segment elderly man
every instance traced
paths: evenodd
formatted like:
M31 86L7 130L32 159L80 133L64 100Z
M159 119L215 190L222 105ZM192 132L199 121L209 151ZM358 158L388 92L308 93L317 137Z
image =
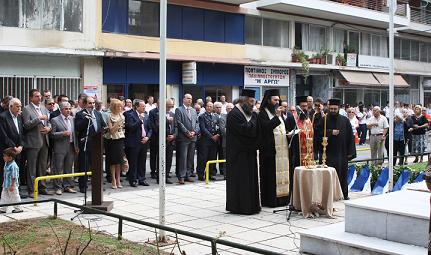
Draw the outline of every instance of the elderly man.
M21 102L18 98L14 98L9 101L9 110L5 111L0 114L0 152L8 148L14 148L16 153L19 154L15 160L20 168L20 179L25 180L24 168L23 166L24 164L21 154L23 147L23 141L24 137L23 132L23 125L21 113ZM3 165L4 161L2 160L0 164L0 188L3 181Z
M313 106L314 100L312 96L307 96L307 110L310 117L314 114L314 111Z
M57 98L57 104L59 105L63 102L69 102L69 100L68 96L64 95L59 95ZM60 108L58 108L58 109L51 113L50 115L50 119L54 118L60 115L61 113Z
M75 134L73 118L71 116L71 105L67 102L61 102L59 107L61 114L51 120L52 130L50 136L53 142L53 162L52 166L54 175L67 174L72 173L72 169L75 156L78 152L78 143ZM64 192L73 193L77 193L73 188L73 182L72 178L65 178L63 179L54 179L54 187L56 195L61 195L64 187Z
M381 110L379 106L375 106L372 111L373 115L368 119L367 123L367 127L370 131L370 143L371 157L372 159L383 158L384 154L384 145L389 126L388 122L386 117L381 115ZM377 160L373 162L379 166L383 163L383 160Z
M185 184L185 181L191 182L195 181L191 178L190 178L193 172L194 154L197 137L200 131L199 128L198 117L196 111L191 107L192 101L192 94L185 94L183 100L183 105L176 109L175 114L175 118L177 125L178 131L178 135L176 139L177 144L176 145L178 161L178 179L180 184Z
M228 103L226 107L226 114L230 113L230 111L232 111L234 107L234 104L230 103Z
M25 137L24 148L26 149L27 163L28 168L27 181L29 196L33 197L33 191L34 181L36 177L45 175L47 169L48 151L49 142L48 135L51 130L51 125L49 122L48 111L41 103L42 97L40 92L36 89L32 89L30 92L30 104L24 107L22 115L23 115L23 125L25 132ZM53 195L53 193L49 192L44 181L41 181L39 186L40 188L40 194L49 195Z

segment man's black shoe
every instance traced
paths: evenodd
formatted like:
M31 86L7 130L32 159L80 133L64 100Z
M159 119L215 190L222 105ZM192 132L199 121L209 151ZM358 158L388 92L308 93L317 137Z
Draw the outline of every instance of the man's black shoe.
M200 181L205 181L205 177L203 176L199 176L198 179Z
M145 180L141 182L139 182L139 185L144 186L150 186L149 183L145 182L147 181Z
M209 179L213 181L216 181L218 179L214 176L210 176Z
M54 195L54 193L45 189L43 191L42 189L39 193L39 194L44 195Z
M166 184L173 184L173 182L168 179L166 179Z
M350 198L348 197L344 197L344 200L350 200Z
M137 187L138 186L136 182L134 182L129 185L132 187Z
M196 177L196 175L197 174L193 173L189 176L192 177Z
M150 174L152 179L157 179L157 175L154 173L152 173Z

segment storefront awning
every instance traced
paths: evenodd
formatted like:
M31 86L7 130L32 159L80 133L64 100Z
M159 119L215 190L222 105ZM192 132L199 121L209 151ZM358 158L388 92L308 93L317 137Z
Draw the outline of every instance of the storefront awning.
M340 71L341 74L349 84L349 85L358 86L380 86L380 84L378 80L374 77L372 73L368 72L364 72L344 71Z
M409 85L401 75L394 75L394 86L397 87L408 88L409 86ZM383 86L388 86L389 84L389 76L388 74L378 73L373 73L376 78L380 83Z

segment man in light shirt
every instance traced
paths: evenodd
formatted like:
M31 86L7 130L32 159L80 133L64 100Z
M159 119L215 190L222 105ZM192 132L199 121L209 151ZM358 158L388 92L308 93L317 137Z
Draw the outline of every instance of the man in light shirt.
M145 110L147 113L148 115L150 111L156 108L157 104L155 103L154 102L154 98L153 96L149 96L147 100L146 107L145 105Z
M373 115L367 121L367 127L370 131L370 140L371 158L374 159L379 158L383 158L384 154L384 144L388 130L389 126L388 122L385 116L380 115L381 109L376 105L373 109ZM373 164L380 165L383 163L383 160L375 160Z

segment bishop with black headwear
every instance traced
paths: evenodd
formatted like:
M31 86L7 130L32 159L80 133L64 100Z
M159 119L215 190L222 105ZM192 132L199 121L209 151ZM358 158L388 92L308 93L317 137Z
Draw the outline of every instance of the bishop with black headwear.
M258 115L260 140L259 145L259 164L261 199L262 206L275 207L286 205L289 201L288 199L289 193L289 168L288 145L284 120L282 116L282 108L280 105L280 94L278 89L266 90L261 104L260 111Z

